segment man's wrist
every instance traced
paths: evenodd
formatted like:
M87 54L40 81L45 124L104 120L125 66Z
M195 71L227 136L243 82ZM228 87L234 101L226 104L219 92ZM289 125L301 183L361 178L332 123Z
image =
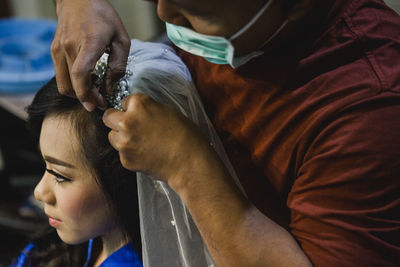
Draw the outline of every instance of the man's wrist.
M174 168L168 178L168 182L172 189L173 189L177 192L183 190L188 187L188 183L199 182L199 180L203 180L203 173L207 172L210 167L210 161L213 156L213 151L209 151L210 148L204 147L208 144L205 142L200 142L195 145L186 148L189 150L180 162L179 166Z
M216 189L215 187L219 187L221 183L225 183L231 180L224 165L217 154L212 147L209 146L208 143L203 143L200 148L192 150L195 151L186 159L184 164L179 168L169 177L168 182L169 186L185 201L189 201L189 198L197 198L196 196L200 195L211 188Z

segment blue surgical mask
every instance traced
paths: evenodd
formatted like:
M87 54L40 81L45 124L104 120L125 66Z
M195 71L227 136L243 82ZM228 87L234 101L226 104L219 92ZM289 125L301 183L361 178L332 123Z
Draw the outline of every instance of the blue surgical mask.
M260 50L254 51L246 55L238 57L234 57L234 46L232 45L232 41L237 38L250 28L259 18L270 7L274 0L270 0L264 6L255 16L255 17L240 30L229 38L228 39L224 37L201 34L196 32L195 31L185 27L172 24L166 22L167 35L172 42L178 47L192 54L203 57L210 62L217 64L228 64L234 68L238 67L246 63L255 57L262 55L264 52ZM282 24L276 31L262 46L266 44L276 36L285 26L289 20L285 20Z

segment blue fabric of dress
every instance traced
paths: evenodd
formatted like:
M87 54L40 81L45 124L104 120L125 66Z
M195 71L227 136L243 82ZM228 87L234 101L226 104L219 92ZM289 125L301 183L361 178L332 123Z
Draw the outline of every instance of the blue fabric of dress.
M111 254L105 261L101 263L99 267L143 267L143 266L136 252L133 247L132 243L130 242L125 245L116 251ZM88 265L91 259L93 239L91 239L90 241L89 239L88 250L88 255L85 265L84 263L84 267L89 267Z
M27 260L29 256L29 252L34 248L34 244L33 243L29 243L23 250L19 255L16 261L15 261L9 266L12 267L28 267L27 262Z
M143 266L131 242L125 245L110 255L99 267L143 267ZM10 267L28 267L29 261L26 260L29 258L29 253L34 247L34 243L29 243L20 254L15 262L10 265ZM93 239L90 239L88 246L88 252L86 261L83 267L89 267L89 263L91 260L92 251Z

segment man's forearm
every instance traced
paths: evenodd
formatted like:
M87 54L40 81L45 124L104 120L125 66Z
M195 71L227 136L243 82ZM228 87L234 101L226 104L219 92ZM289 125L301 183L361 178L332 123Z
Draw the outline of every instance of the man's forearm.
M179 174L181 176L176 183L171 182L171 187L179 194L188 208L206 244L218 267L251 266L311 266L309 260L295 240L286 230L265 216L240 193L236 186L226 172L222 164L214 153L210 152L208 156L192 161L192 165L188 165L186 171Z

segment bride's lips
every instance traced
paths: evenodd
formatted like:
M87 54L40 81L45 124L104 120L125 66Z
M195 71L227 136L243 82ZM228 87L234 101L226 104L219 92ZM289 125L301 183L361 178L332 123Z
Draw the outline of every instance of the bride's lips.
M49 219L48 218L50 226L55 227L59 225L60 223L61 225L61 221L50 216L46 214L47 215Z

